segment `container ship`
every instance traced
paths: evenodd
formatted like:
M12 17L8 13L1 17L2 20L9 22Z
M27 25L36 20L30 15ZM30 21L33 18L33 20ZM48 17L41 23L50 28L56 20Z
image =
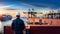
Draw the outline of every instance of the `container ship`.
M0 21L7 21L12 19L12 16L11 15L1 14L0 15Z

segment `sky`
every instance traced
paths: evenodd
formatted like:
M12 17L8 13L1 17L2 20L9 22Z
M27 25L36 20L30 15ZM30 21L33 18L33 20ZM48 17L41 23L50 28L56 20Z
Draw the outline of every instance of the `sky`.
M16 9L20 10L21 9L26 10L30 8L33 8L37 10L35 11L45 10L47 10L50 9L48 10L53 9L60 9L60 0L0 0L0 8L12 9L16 10Z

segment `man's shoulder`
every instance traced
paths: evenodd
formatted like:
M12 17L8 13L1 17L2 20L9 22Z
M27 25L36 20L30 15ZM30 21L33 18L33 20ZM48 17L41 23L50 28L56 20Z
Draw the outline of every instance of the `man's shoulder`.
M15 19L12 21L19 21L24 22L22 19Z
M13 19L14 22L16 19Z
M21 18L20 21L23 21Z
M15 19L11 21L16 21L16 19Z

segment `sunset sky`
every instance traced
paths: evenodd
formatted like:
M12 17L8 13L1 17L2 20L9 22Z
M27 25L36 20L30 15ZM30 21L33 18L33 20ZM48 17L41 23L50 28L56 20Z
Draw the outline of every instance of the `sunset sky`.
M42 9L46 8L53 9L60 9L60 0L0 0L0 8L6 8L7 6L7 9L22 9L35 8L37 10L38 9Z
M47 12L51 10L60 10L60 0L0 0L0 15L2 11L3 14L4 12L5 11L10 13L9 9L10 10L14 10L11 12L14 12L16 10L21 10L26 11L30 8L30 9L34 8L36 10L34 11L41 12L47 11ZM22 11L20 11L20 12L21 12Z

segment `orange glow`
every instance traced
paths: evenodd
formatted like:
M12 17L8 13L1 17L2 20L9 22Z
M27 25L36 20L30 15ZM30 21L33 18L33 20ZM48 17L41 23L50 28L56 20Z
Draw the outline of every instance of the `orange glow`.
M4 14L0 14L0 17L4 16L2 15Z
M34 23L34 21L38 22L39 20L39 18L28 18L29 21L33 21Z

